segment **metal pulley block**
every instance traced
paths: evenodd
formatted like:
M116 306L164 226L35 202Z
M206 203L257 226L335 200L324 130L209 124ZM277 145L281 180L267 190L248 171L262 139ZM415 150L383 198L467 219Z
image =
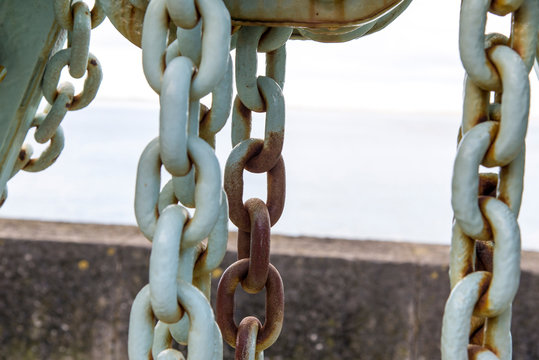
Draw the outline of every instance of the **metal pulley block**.
M379 31L390 23L408 7L412 0L297 0L293 1L281 0L270 1L256 0L223 0L229 11L233 26L294 27L293 39L310 39L323 42L344 42ZM142 28L146 7L148 2L144 0L98 0L101 4L110 20L120 33L134 44L140 47Z

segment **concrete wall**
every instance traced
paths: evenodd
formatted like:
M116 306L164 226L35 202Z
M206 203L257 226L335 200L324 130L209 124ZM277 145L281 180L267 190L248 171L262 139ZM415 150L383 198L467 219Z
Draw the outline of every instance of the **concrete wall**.
M266 359L400 359L439 359L439 339L443 306L449 293L447 272L449 250L446 246L272 236L272 262L280 271L283 277L286 297L285 322L280 338L266 353ZM138 290L147 283L149 244L134 227L51 223L0 219L0 359L126 359L127 325L131 302ZM539 334L536 329L539 319L536 309L539 295L539 253L523 253L521 287L513 306L514 359L525 360L539 359ZM247 295L238 290L239 316L250 314L263 315L263 296ZM236 260L233 251L228 251L222 268ZM232 351L226 346L227 359L233 359ZM232 233L230 250L234 250L234 237Z

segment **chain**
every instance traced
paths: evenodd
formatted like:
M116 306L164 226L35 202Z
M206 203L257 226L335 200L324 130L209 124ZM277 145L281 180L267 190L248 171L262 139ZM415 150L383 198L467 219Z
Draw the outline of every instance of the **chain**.
M128 353L130 359L184 359L183 353L172 348L172 340L188 346L188 358L213 360L223 358L222 338L210 305L211 274L219 265L226 251L228 236L228 210L227 199L222 188L220 167L214 151L215 135L224 125L229 115L232 101L232 64L229 53L231 23L229 13L221 0L152 0L147 4L143 0L135 3L142 8L147 5L142 34L143 68L148 83L160 96L159 136L149 143L140 157L137 173L135 200L135 215L140 230L152 243L149 271L149 283L138 294L132 306L129 326ZM161 170L163 166L173 178L161 189ZM200 104L200 98L212 93L212 105L210 109ZM188 9L194 10L187 20L185 14ZM187 208L194 209L192 216Z
M466 71L462 125L459 134L459 141L452 181L452 205L454 213L450 268L451 293L447 301L443 320L441 345L442 359L453 360L482 358L507 360L512 358L511 329L511 305L518 288L520 276L520 233L517 221L522 196L525 152L525 138L528 122L530 93L528 77L536 55L539 14L539 3L535 0L508 0L492 2L488 0L463 0L461 7L459 43L461 59ZM500 15L512 14L511 38L498 34L484 34L488 12ZM500 169L495 173L478 173L479 165Z
M290 28L242 27L236 32L236 77L237 95L233 105L232 128L232 143L234 147L226 163L224 183L230 206L230 219L238 228L238 260L224 272L218 286L217 299L217 319L225 341L236 350L236 359L263 359L263 351L275 342L281 331L284 314L284 296L282 280L278 271L270 262L270 229L278 220L283 210L285 193L285 175L284 162L281 154L284 137L284 98L282 92L284 81L286 54L285 45L292 32ZM234 294L239 283L247 293L254 294L266 289L266 313L264 325L255 317L246 317L237 326L234 319ZM243 204L243 170L267 174L267 201L252 197ZM266 112L264 139L251 138L251 111ZM266 53L266 76L257 76L257 51Z
M100 24L106 16L97 0L91 12L84 1L54 0L55 21L68 33L68 41L67 48L57 51L47 62L41 85L42 93L48 103L43 113L35 115L30 127L36 128L34 135L35 140L41 144L49 143L48 147L37 157L33 159L33 147L29 144L24 144L21 149L14 165L10 178L21 170L32 172L42 171L52 165L59 156L64 146L64 138L63 131L60 125L68 111L78 110L87 106L96 96L102 77L102 72L100 64L95 56L89 52L90 36L91 30ZM78 79L87 74L82 92L75 95L75 87L71 82L65 82L58 85L62 69L67 65L69 69L69 74L74 78ZM7 198L7 187L1 197L0 204ZM0 80L5 72L1 66L0 71Z

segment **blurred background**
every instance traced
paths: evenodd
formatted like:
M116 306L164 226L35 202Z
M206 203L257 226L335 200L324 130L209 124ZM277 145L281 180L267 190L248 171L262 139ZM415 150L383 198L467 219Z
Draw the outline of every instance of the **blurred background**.
M458 54L458 33L459 1L415 0L401 16L381 32L343 44L322 44L309 41L288 41L287 72L284 90L287 110L284 156L287 172L287 197L283 216L272 230L277 234L449 244L452 218L450 199L450 184L462 103L462 88L464 73ZM92 32L91 50L102 63L104 76L98 96L88 108L68 114L62 125L66 136L65 149L56 164L39 174L21 172L8 183L9 197L0 212L1 217L113 224L135 224L133 205L137 160L145 145L158 134L159 98L147 84L142 71L141 50L124 39L107 21ZM537 77L533 71L530 78L532 91L524 198L519 220L524 249L539 250L539 102ZM265 175L246 175L246 198L253 196L265 198ZM217 154L223 166L231 149L228 124L217 138ZM510 19L490 16L486 30L509 34ZM263 136L263 115L254 118L254 135Z

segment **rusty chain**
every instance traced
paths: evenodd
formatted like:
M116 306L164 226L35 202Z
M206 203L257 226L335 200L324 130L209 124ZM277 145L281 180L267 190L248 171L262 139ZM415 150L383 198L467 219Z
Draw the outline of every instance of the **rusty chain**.
M462 0L460 17L459 44L461 59L466 71L462 125L459 132L459 142L452 180L452 204L454 215L450 268L451 294L446 304L442 328L441 352L443 360L486 359L508 360L512 358L511 326L511 305L518 288L520 276L520 233L517 221L522 196L525 152L525 138L528 122L530 93L528 76L536 56L539 15L539 3L534 0L508 0L492 2L488 0ZM500 34L485 34L485 26L488 13L513 16L510 39ZM478 173L479 165L500 170L495 173Z
M219 265L225 253L228 236L228 212L227 199L222 188L220 167L213 148L215 133L221 129L229 116L231 104L232 72L229 50L230 38L230 15L221 0L153 0L147 4L137 0L136 5L146 8L142 35L143 67L148 83L160 96L159 136L149 143L140 158L137 174L135 201L135 214L140 230L152 243L148 284L138 294L132 306L129 326L128 353L130 359L184 359L184 355L172 347L172 340L188 346L188 359L222 359L222 338L210 305L211 273ZM161 172L162 166L173 178L161 189ZM200 99L212 92L212 107L201 106ZM196 9L187 21L181 8ZM194 209L192 215L187 208Z
M63 149L64 143L64 134L60 125L68 111L78 110L87 106L96 96L102 77L101 65L97 59L89 50L91 30L96 27L105 19L105 14L97 0L91 12L84 1L61 0L54 0L54 6L55 20L68 35L67 47L58 51L50 57L46 65L41 84L42 95L48 103L43 112L34 116L31 127L36 128L34 135L35 141L41 144L49 143L48 147L37 157L33 158L33 147L28 143L23 144L15 163L10 178L16 175L18 171L38 172L47 168L55 162ZM59 83L61 72L68 65L69 73L74 79L81 79L86 73L83 90L79 94L75 94L75 86L69 82ZM0 207L7 194L7 188L5 188L0 203ZM1 68L0 76L4 74Z
M275 342L281 331L284 314L284 293L282 280L278 271L270 262L270 229L278 220L284 207L285 189L285 175L284 162L281 154L284 140L284 98L282 92L284 82L286 55L285 45L292 32L292 28L241 27L237 32L236 47L236 77L237 95L233 105L232 128L232 143L234 147L226 163L224 183L230 206L229 217L238 228L238 260L224 272L218 286L217 299L217 319L226 342L236 350L236 360L263 359L263 351ZM246 317L237 326L234 319L234 294L239 283L247 293L256 294L266 289L266 313L264 325L256 317ZM243 170L267 174L267 200L252 198L243 203ZM266 113L264 139L251 138L252 111ZM266 53L266 76L257 76L257 52Z

